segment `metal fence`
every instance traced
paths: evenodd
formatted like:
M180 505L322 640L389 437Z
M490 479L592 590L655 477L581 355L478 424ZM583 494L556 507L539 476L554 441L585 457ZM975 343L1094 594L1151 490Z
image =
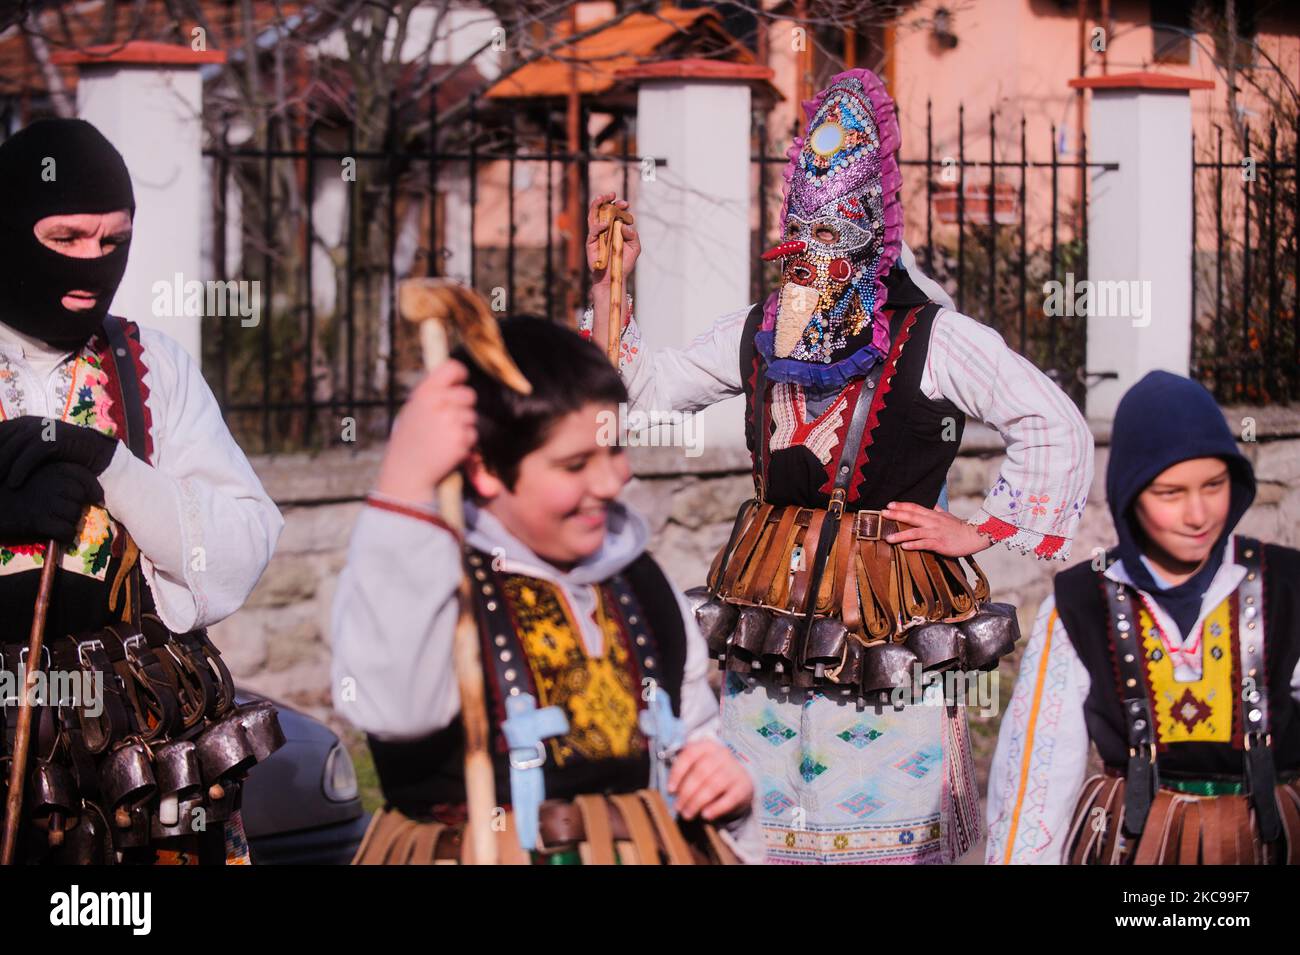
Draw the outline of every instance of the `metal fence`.
M579 152L569 152L556 128L562 127L563 111L489 108L486 116L475 99L450 123L441 122L433 94L427 113L427 133L413 142L399 143L394 133L402 119L393 111L382 149L356 149L354 131L330 130L336 139L347 134L346 145L323 145L324 128L319 122L294 130L302 148L231 147L226 136L203 152L214 161L216 207L213 222L214 270L218 279L229 282L226 238L233 172L239 163L256 189L244 184L243 277L258 276L268 313L253 334L226 320L204 322L205 370L236 438L252 452L278 452L343 444L362 445L384 438L420 367L418 344L398 320L393 298L398 279L395 248L399 233L399 202L413 202L428 212L414 256L414 274L441 275L449 253L444 210L438 199L448 175L461 174L468 191L468 236L478 231L480 172L488 163L505 162L507 169L505 248L486 248L467 241L466 278L483 294L502 288L511 313L529 312L559 321L566 292L579 303L586 292L565 270L565 239L555 227L569 168L577 163L585 212L592 164L620 164L625 194L631 169L644 161L629 152L629 121L615 115L619 148L615 155L598 152L584 135ZM376 174L369 190L347 189L344 239L330 247L323 239L312 201L300 203L300 222L289 249L277 244L285 202L277 187L276 163L301 163L298 179L306 196L316 196L321 161L365 163ZM516 220L516 167L527 163L543 171L544 233L521 248ZM316 304L316 258L326 248L340 281L333 311L322 315ZM377 221L384 234L384 255L367 257L364 236ZM357 290L367 274L374 289L368 297ZM280 289L292 279L296 293L287 302ZM380 313L358 315L362 301L369 301ZM589 110L584 106L579 127L587 131ZM521 135L522 120L532 120L527 135ZM261 224L249 226L250 210Z
M1270 123L1265 139L1256 141L1247 125L1240 157L1225 160L1224 131L1220 126L1208 144L1193 142L1193 329L1191 370L1224 404L1267 404L1300 401L1300 301L1297 296L1297 277L1300 273L1300 125L1297 119L1289 159L1281 154L1278 125ZM1199 246L1199 234L1212 226L1214 239L1208 250ZM1206 156L1197 158L1197 145Z
M564 111L553 103L503 108L470 100L454 119L443 122L433 96L421 118L391 111L382 148L357 149L354 130L302 125L292 130L293 149L229 145L228 133L204 152L213 162L216 202L213 239L215 278L228 281L226 232L233 181L239 171L243 214L241 276L261 281L266 318L253 330L224 319L204 319L205 369L235 435L250 452L272 452L382 441L420 367L418 343L397 318L392 293L399 278L396 250L404 203L426 215L405 273L442 275L453 238L467 255L465 277L485 295L502 289L509 310L564 320L562 303L584 300L585 271L573 276L566 267L565 237L556 226L567 176L576 163L584 212L594 172L625 195L639 182L643 158L633 152L634 115L598 110L609 117L601 143L588 139L590 107L582 107L580 150L570 153L563 139ZM1043 282L1086 277L1086 189L1070 204L1065 195L1081 169L1115 168L1104 164L1061 160L1053 126L1048 160L1030 160L1023 117L1009 146L1000 138L997 118L989 115L987 153L968 153L965 109L959 109L956 155L938 156L933 146L934 120L927 104L925 154L903 158L904 198L925 196L923 214L913 205L907 231L922 267L948 289L959 309L998 329L1012 346L1045 370L1079 403L1084 399L1085 319L1045 316ZM283 163L295 164L289 178L306 196L317 196L323 163L348 160L367 170L364 187L345 189L345 227L335 243L325 242L313 202L298 203L300 221L289 224ZM784 155L775 155L761 109L755 114L753 167L758 212L753 261L774 241ZM505 197L491 208L505 237L501 246L473 242L453 230L477 235L483 210L480 174L491 163L505 164ZM520 241L516 168L532 167L543 180L528 190L538 233ZM455 176L466 191L462 220L451 224L438 198ZM327 312L317 307L318 261L324 254L332 267L336 293ZM760 300L780 275L776 264L753 271L753 300ZM418 118L427 122L425 134L401 143L396 132Z

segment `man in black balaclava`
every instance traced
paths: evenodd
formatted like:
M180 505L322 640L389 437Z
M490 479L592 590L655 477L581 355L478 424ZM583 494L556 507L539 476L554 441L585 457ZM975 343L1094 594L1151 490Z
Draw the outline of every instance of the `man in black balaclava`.
M189 801L160 792L143 801L111 796L108 787L85 782L107 779L145 736L149 757L180 737L208 731L192 717L248 729L269 752L277 745L273 724L254 730L220 691L193 707L195 685L182 674L213 671L216 650L201 634L241 606L269 560L284 522L224 422L220 408L193 357L166 332L108 312L126 268L135 203L126 163L105 137L85 121L58 119L35 122L0 145L0 657L12 668L29 636L50 539L61 545L44 627L51 668L93 671L94 681L124 658L132 662L130 679L112 674L97 685L123 688L117 716L96 724L105 735L92 753L77 732L35 737L29 769L65 783L58 798L76 813L36 813L41 801L32 780L20 823L17 859L54 863L153 862L156 853L221 862L247 842L237 810L239 772L221 772L222 786L204 790L206 831L194 831ZM125 626L137 633L188 635L183 643L171 637L165 654L181 665L160 667L153 651L126 639ZM158 228L192 229L192 220L159 221ZM69 708L58 715L72 726L82 717ZM113 820L110 846L98 821ZM0 730L0 756L8 736Z
M122 156L96 128L82 119L39 120L0 144L0 187L7 191L0 201L0 321L19 333L65 353L77 350L100 328L126 268L135 203L130 177ZM97 479L110 462L118 443L96 430L29 415L0 423L0 540L19 543L54 539L71 544L82 508L103 498Z
M34 122L0 145L0 187L6 191L0 206L0 320L22 333L68 351L79 347L96 331L105 316L126 268L130 242L130 219L136 210L131 181L123 157L96 128L84 120L55 119ZM105 236L113 246L109 252L91 257L64 253L76 230L97 224L112 229ZM46 242L37 236L38 225L54 216L76 216L82 223L45 222ZM65 305L71 293L90 293L70 296L78 300ZM99 223L85 221L103 215Z

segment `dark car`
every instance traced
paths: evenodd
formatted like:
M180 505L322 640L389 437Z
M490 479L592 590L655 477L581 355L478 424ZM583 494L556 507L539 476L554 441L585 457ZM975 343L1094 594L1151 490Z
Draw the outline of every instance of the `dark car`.
M242 815L254 864L347 864L355 854L370 818L360 802L355 772L349 753L336 734L323 723L273 699L286 741L281 748L251 770L242 793ZM239 691L237 699L240 704L267 699L246 691Z

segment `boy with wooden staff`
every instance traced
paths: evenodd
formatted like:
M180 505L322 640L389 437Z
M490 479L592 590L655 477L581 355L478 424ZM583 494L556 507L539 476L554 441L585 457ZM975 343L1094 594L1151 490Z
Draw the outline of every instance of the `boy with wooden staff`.
M334 607L334 700L337 711L367 733L390 811L381 814L358 855L365 862L451 861L463 856L460 839L466 799L461 693L452 663L462 569L469 575L489 716L499 857L503 863L693 861L669 814L673 804L684 831L696 826L714 859L758 860L752 781L717 736L718 705L707 684L707 653L689 609L645 550L648 534L643 520L616 499L630 475L622 448L609 441L608 420L627 397L617 373L600 351L567 330L540 319L514 318L500 323L506 350L532 389L527 395L508 387L461 348L418 385L396 420L379 476L354 531ZM434 496L446 475L464 469L464 533L447 524ZM702 821L720 825L712 837Z

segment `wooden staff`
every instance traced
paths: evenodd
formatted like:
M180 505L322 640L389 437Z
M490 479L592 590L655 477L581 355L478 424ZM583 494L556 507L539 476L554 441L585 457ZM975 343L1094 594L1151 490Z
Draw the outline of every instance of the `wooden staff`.
M607 344L607 357L616 368L619 364L619 351L623 322L624 291L623 254L624 239L621 222L631 226L635 219L630 212L617 206L612 201L600 205L597 214L599 223L607 228L598 236L597 254L594 270L610 269L610 300Z
M30 633L23 691L19 700L18 720L9 776L2 844L0 844L0 864L7 866L13 864L21 812L28 753L30 748L32 712L29 697L37 675L40 671L44 632L56 572L61 559L61 547L55 539L46 543L45 559L40 578Z
M476 364L504 385L527 395L532 389L506 351L496 319L478 293L450 281L432 278L403 280L398 291L399 308L405 319L418 323L426 372L434 369L446 359L455 342L463 343ZM459 612L454 639L454 664L461 700L461 713L465 736L465 777L469 831L473 864L496 864L498 856L492 820L496 797L493 767L488 744L489 728L477 629L471 606L471 580L462 572L459 590ZM441 517L463 535L462 476L458 469L442 480L437 489Z

